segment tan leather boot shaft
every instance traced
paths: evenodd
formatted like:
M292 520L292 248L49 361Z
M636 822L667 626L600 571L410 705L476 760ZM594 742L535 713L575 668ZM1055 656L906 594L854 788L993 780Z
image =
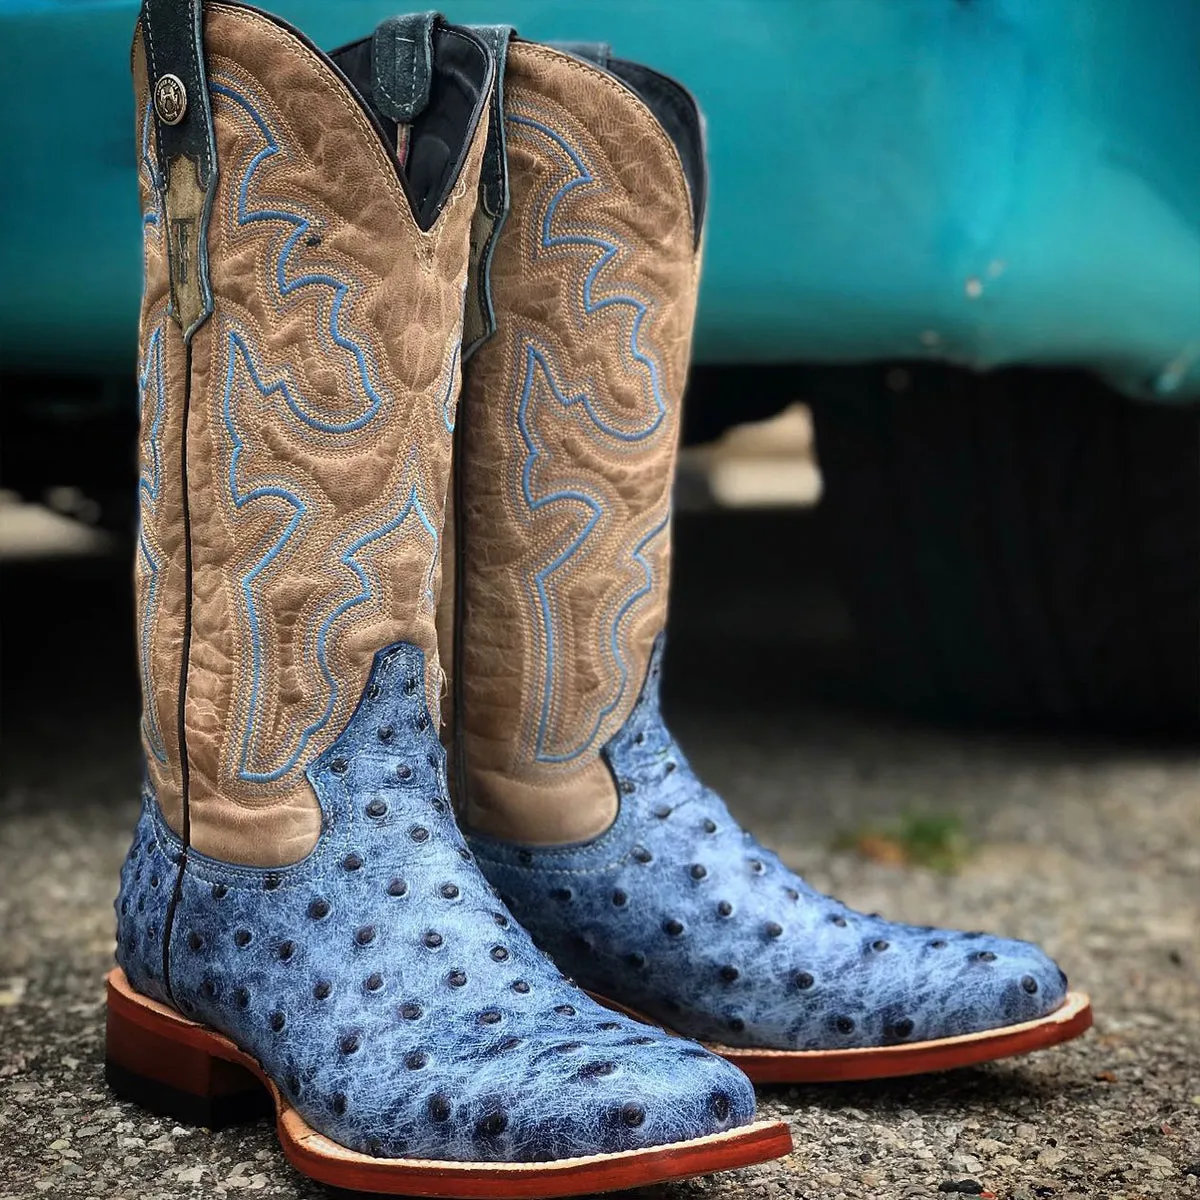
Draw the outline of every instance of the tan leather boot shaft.
M440 543L458 384L463 290L486 118L475 128L458 183L430 231L420 229L383 140L340 75L297 37L264 16L242 8L213 3L205 7L205 45L220 176L207 236L213 311L186 346L169 313L152 138L145 144L146 290L142 321L142 539L137 572L145 714L143 736L152 783L168 820L196 849L219 859L262 866L295 862L316 845L322 817L304 768L337 737L358 703L376 650L402 639L424 650L429 711L437 713L441 684L433 613L440 587ZM134 51L139 123L148 118L146 51L139 32Z
M504 100L512 204L490 267L497 331L468 364L460 415L458 556L460 614L458 800L472 829L540 844L586 839L606 828L617 812L616 786L599 750L626 720L643 681L653 640L665 622L670 546L670 496L696 297L698 258L689 188L677 149L641 98L608 73L554 49L515 41L509 51Z

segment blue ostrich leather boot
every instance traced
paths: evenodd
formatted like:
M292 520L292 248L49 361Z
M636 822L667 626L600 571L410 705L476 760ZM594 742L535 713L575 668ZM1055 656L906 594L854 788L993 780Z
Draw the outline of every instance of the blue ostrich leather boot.
M147 0L133 44L146 253L141 329L141 474L137 590L146 770L142 809L117 896L117 967L108 980L108 1078L119 1094L158 1111L217 1124L273 1107L283 1152L305 1174L338 1187L419 1195L559 1196L676 1178L775 1157L791 1147L784 1125L754 1121L754 1093L744 1074L715 1055L597 1005L537 949L480 872L451 813L439 730L441 681L435 621L469 255L496 63L488 43L431 15L393 20L330 59L277 20L240 5Z
M453 632L442 641L454 669L453 786L479 864L538 942L593 994L682 1034L711 1043L759 1080L868 1077L932 1069L1019 1052L1081 1033L1090 1019L1085 997L1068 997L1064 973L1035 946L1002 938L900 925L857 913L816 892L738 826L718 797L698 780L662 721L658 700L670 546L670 498L697 283L706 187L701 123L693 99L675 83L594 45L550 49L514 43L508 51L503 93L508 212L491 249L486 278L496 333L468 359L458 428Z

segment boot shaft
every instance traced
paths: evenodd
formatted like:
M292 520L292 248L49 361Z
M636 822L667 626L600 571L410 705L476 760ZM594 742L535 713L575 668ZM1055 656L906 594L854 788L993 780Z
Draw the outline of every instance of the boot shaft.
M203 218L203 175L184 154L172 158L152 37L139 25L133 53L142 167L146 283L141 322L142 468L137 583L144 744L151 783L170 826L200 852L227 861L270 866L295 861L313 849L323 816L305 769L329 747L355 711L378 649L403 640L424 654L426 703L436 719L441 684L433 617L440 584L440 544L456 402L468 238L484 141L491 66L483 45L437 24L389 29L336 55L345 72L280 22L236 4L204 5L202 60L212 117L211 214ZM425 66L395 61L398 31L426 38ZM405 72L409 88L399 104L389 95L387 70ZM188 99L195 115L200 94L193 79Z
M577 841L605 829L617 811L616 785L600 751L625 722L641 688L653 644L665 621L670 551L670 498L697 289L704 186L701 123L692 97L665 77L594 51L601 65L549 47L513 41L502 82L510 209L495 241L488 273L496 333L470 359L464 384L455 493L456 582L455 735L457 800L475 829L536 842Z

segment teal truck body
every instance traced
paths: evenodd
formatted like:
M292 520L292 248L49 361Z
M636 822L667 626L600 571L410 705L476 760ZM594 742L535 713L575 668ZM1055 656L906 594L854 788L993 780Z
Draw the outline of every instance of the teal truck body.
M700 362L847 362L881 359L937 359L980 367L1017 363L1089 366L1133 394L1184 399L1200 393L1200 4L1170 0L516 0L444 0L447 15L462 22L510 21L532 39L600 39L681 79L696 93L707 115L713 184L696 352ZM140 262L129 51L135 0L3 0L0 4L0 141L4 178L0 227L0 363L8 370L127 371L133 362ZM364 35L395 0L273 0L272 7L326 47Z

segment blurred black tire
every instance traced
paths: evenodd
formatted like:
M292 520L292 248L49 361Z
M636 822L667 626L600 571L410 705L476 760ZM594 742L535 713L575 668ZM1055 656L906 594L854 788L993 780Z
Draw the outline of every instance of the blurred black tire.
M818 454L825 485L822 513L843 591L868 658L870 676L891 705L940 718L1127 732L1196 732L1200 727L1200 416L1196 409L1132 402L1084 373L1012 369L986 374L923 364L814 372L811 380Z

